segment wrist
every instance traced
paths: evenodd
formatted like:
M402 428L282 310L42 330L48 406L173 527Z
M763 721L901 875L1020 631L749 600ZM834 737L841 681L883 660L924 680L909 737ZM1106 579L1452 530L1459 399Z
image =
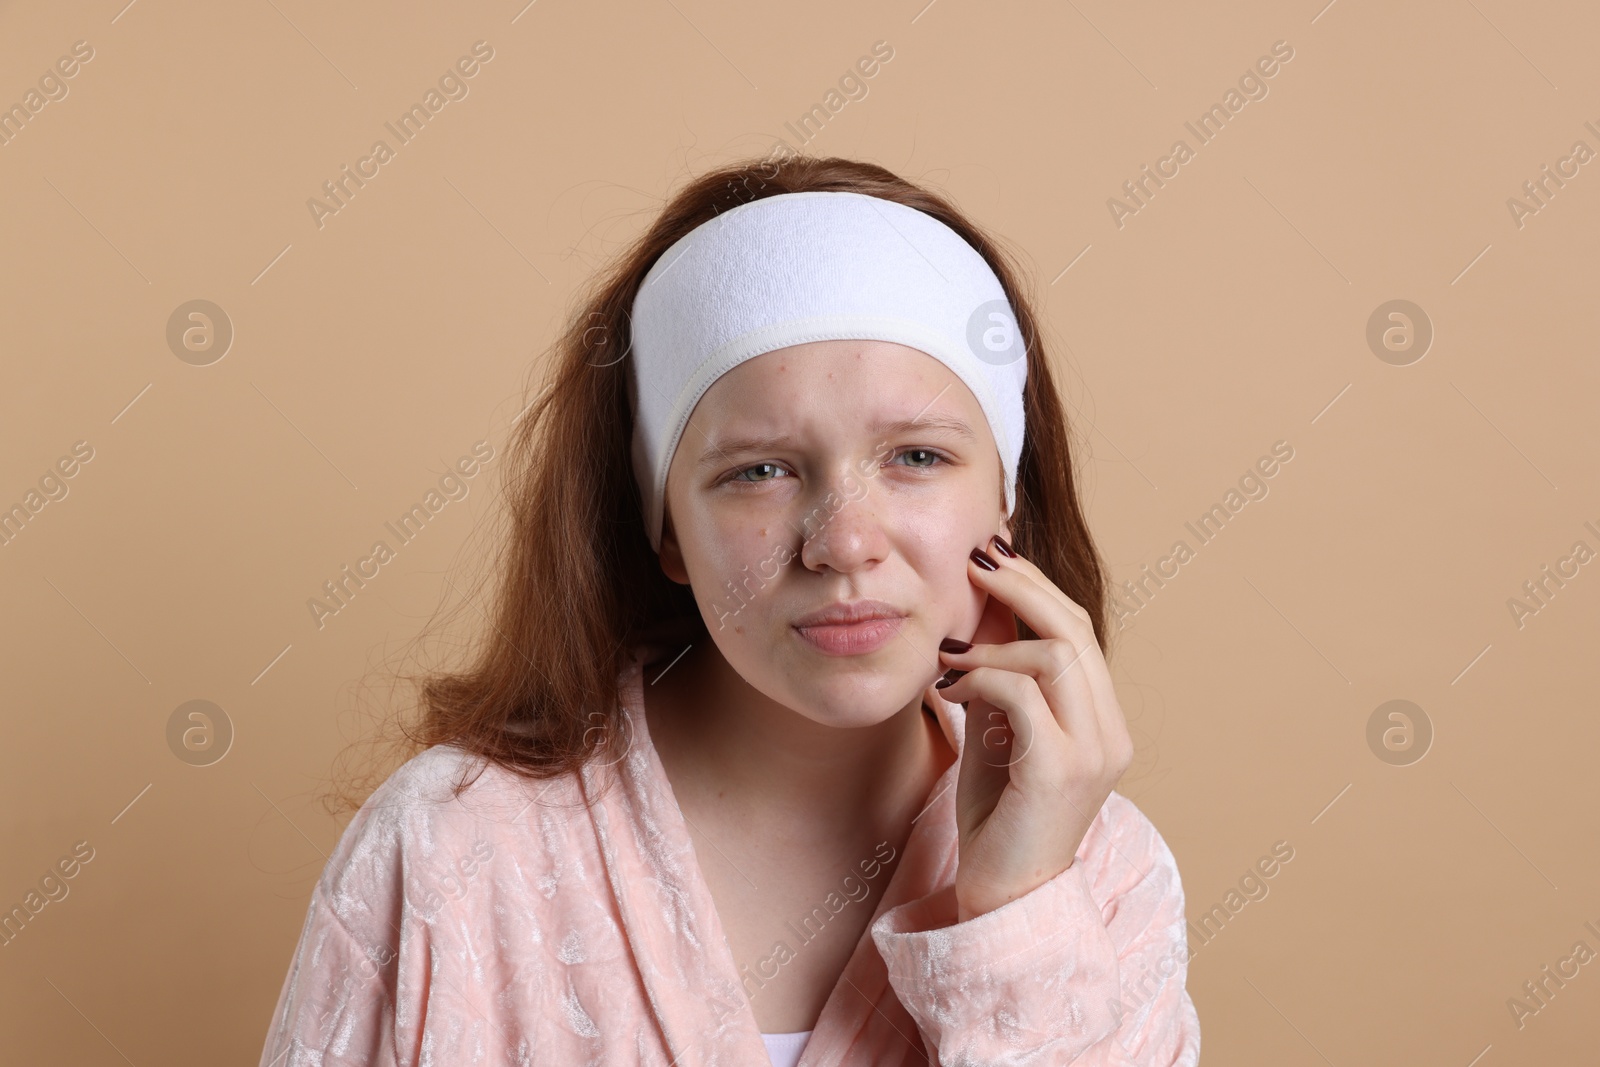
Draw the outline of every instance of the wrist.
M1076 855L1060 870L1035 879L1031 883L1005 894L990 893L965 896L957 890L956 897L957 923L969 921L995 910L1031 892L1058 877L1076 863Z

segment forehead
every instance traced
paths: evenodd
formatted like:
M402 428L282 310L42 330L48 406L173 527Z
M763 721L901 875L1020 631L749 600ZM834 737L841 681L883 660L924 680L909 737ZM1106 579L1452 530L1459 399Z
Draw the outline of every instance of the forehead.
M917 349L891 342L853 339L807 342L752 357L721 376L703 395L693 414L699 423L703 414L720 422L745 416L762 421L802 421L807 415L866 426L875 421L899 420L936 412L982 420L982 410L968 388L943 362Z

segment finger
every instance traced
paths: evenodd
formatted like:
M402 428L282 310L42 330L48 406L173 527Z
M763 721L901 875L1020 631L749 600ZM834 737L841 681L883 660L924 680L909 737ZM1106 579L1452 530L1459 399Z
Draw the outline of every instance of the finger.
M1094 742L1106 732L1105 716L1100 706L1103 698L1094 683L1095 673L1104 673L1103 659L1098 656L1098 647L1090 636L1084 646L1064 638L1016 641L1002 644L976 644L966 653L940 652L940 661L957 671L971 671L982 666L1016 673L1032 678L1062 729L1082 741Z
M996 562L998 569L990 570L970 556L968 564L969 576L979 588L998 598L1040 637L1069 636L1086 628L1092 633L1092 627L1085 612L1071 603L1041 572L1037 579L1026 573L1025 566L1038 573L1037 569L1018 558L996 557L990 552L988 557Z
M1009 768L1021 761L1033 747L1035 733L1025 716L1019 716L1008 707L995 704L984 698L980 698L967 705L966 728L966 750L969 754L968 762L980 764L985 768L981 776L992 790L1002 789L1010 777ZM973 775L981 773L974 767Z
M1029 675L1035 680L1062 729L1080 744L1091 745L1103 752L1107 762L1125 769L1133 758L1134 746L1104 658L1091 636L1079 648L1062 639L1032 640L995 645L975 645L966 653L939 652L940 661L957 673L985 665Z
M1009 564L1037 582L1066 606L1092 628L1092 618L1087 610L1080 605L1059 588L1038 566L1020 554L1008 556L994 544L992 537L989 545L984 548L990 557L1003 564ZM1017 551L1012 546L1012 552Z
M1031 677L1015 672L983 667L967 673L939 692L945 700L969 705L968 738L973 738L972 730L981 724L979 736L985 739L980 759L992 766L1012 766L1014 774L1020 764L1032 770L1045 764L1058 766L1066 741L1044 697ZM983 703L1003 711L1012 739L1009 751L1005 748L1002 724L992 719L974 725L971 717L980 713ZM1030 761L1027 756L1036 750L1040 757ZM970 706L977 701L979 708Z
M1081 668L1088 674L1097 712L1104 716L1107 730L1125 729L1115 692L1088 614L1068 598L1035 566L1020 557L1008 557L998 551L992 556L999 567L991 572L975 561L969 562L969 573L975 585L1005 602L1012 596L1024 597L1036 606L1035 610L1049 611L1055 621L1052 628L1027 616L1025 607L1012 603L1008 604L1042 638L1067 637L1078 648L1085 649L1085 656L1066 669L1070 672Z
M990 644L981 642L982 632L975 634L972 652L958 654L940 652L941 662L948 666L964 670L981 662L1029 673L1052 692L1067 694L1074 690L1074 677L1084 679L1093 698L1092 703L1096 715L1104 718L1106 727L1115 726L1114 719L1121 714L1109 672L1090 625L1074 619L1066 624L1069 629L1068 635L1037 640L1009 641ZM986 656L992 651L995 658L981 660L962 658L973 656L981 648ZM1049 648L1052 641L1068 644L1072 651ZM991 604L998 598L990 596Z
M1068 609L1081 623L1094 643L1093 650L1084 645L1083 659L1071 668L1076 671L1080 664L1086 671L1094 697L1094 711L1098 717L1102 740L1116 762L1125 767L1133 757L1133 742L1128 734L1128 722L1117 699L1117 690L1110 679L1110 670L1099 646L1099 638L1094 636L1094 622L1088 611L1067 595L1034 563L1019 553L1006 540L1004 549L998 544L1003 538L997 535L989 538L990 556L998 566L996 573L1008 568L1026 575ZM1044 635L1034 626L1034 632Z

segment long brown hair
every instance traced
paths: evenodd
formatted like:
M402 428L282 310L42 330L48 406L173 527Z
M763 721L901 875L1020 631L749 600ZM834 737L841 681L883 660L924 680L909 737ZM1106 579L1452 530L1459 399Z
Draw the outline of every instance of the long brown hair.
M805 191L849 191L892 200L927 213L950 227L983 256L999 278L1014 310L1029 360L1024 400L1027 431L1018 469L1017 508L1011 520L1015 547L1091 615L1100 649L1106 649L1106 577L1077 496L1068 425L1029 292L1011 256L946 199L877 165L848 159L796 157L732 163L695 179L670 199L649 229L588 285L542 364L529 368L546 379L514 427L501 468L504 537L486 579L496 584L485 627L463 670L429 672L420 678L420 721L403 728L402 757L442 743L454 745L527 778L549 779L572 771L621 742L618 676L634 639L710 639L690 589L666 578L647 536L629 454L633 420L629 402L631 304L649 269L672 243L726 209L766 196ZM358 807L366 786L337 794L341 807Z

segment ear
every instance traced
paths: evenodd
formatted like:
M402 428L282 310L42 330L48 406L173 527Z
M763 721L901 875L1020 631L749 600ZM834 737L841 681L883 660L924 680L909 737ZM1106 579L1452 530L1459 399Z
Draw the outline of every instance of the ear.
M1002 466L1001 475L1001 485L996 516L998 521L997 531L1009 543L1014 543L1011 521L1011 517L1007 514L1004 483L1004 471ZM1020 497L1020 483L1017 487Z
M678 584L689 585L689 577L683 561L682 553L674 531L670 512L664 508L663 527L658 556L663 572L667 577Z

